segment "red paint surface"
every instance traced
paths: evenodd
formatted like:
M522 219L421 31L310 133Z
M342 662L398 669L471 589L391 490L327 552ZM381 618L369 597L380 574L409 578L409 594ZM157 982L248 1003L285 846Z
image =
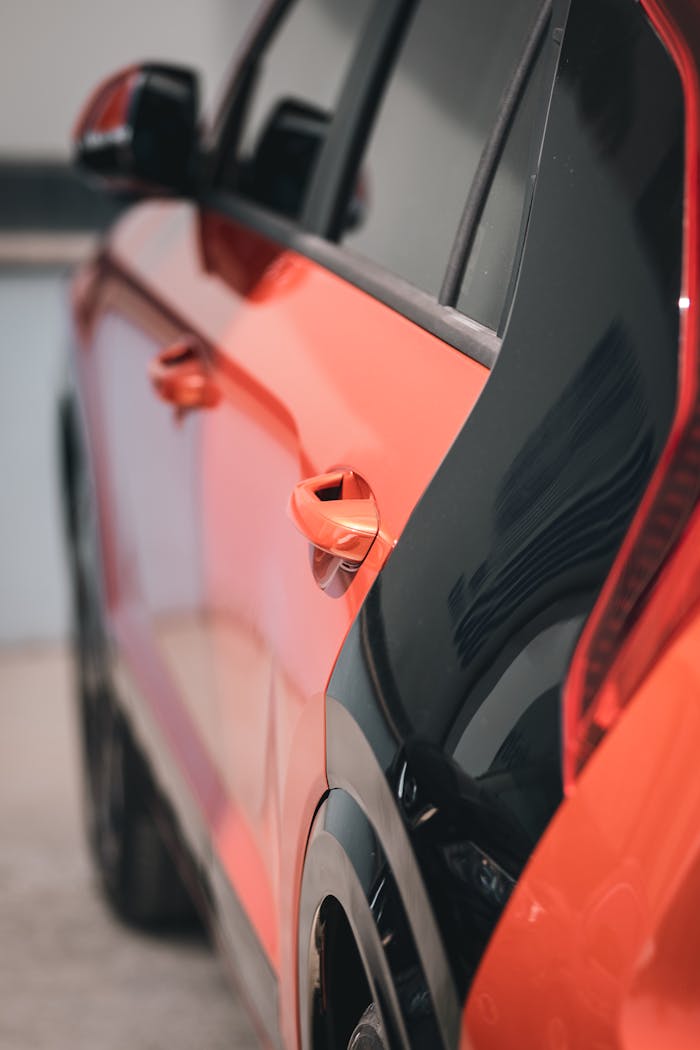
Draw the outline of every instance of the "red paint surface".
M189 204L155 203L133 210L116 230L90 322L77 310L87 338L83 361L98 466L103 537L112 616L132 671L156 713L168 745L185 772L221 862L279 976L282 1034L290 1047L297 1041L296 962L297 903L306 841L314 811L325 789L325 689L341 644L373 580L484 386L487 370L320 266L217 215L201 216ZM320 589L311 571L309 542L295 529L286 511L294 487L307 478L342 468L356 471L369 484L379 512L379 538L342 597L334 598ZM150 360L175 339L192 336L201 341L220 400L217 406L188 414L181 424L147 386ZM148 525L177 496L182 517L197 511L195 565L184 566L182 545L170 571L189 568L192 599L169 618L149 590L148 577L163 548L177 549L177 519L153 538ZM140 473L154 477L153 489L137 485ZM139 559L139 543L150 555Z
M634 702L588 763L571 798L559 810L520 881L482 961L463 1015L462 1050L494 1050L515 1045L521 1050L645 1050L650 1047L677 1050L700 1046L700 980L697 963L700 948L700 777L697 770L700 745L700 615L696 612L637 693Z
M88 133L105 133L112 132L126 126L130 108L141 77L139 67L131 66L113 75L99 84L93 92L78 119L73 130L72 137L74 145L78 145L81 139Z

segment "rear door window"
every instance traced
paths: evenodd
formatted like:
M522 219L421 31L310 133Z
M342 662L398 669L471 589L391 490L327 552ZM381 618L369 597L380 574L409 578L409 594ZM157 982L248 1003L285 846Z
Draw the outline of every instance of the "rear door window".
M521 245L534 183L540 140L536 132L541 125L545 79L550 53L545 40L541 43L538 58L533 68L516 112L488 193L473 243L456 305L459 310L494 331L500 330L519 245Z
M437 296L467 194L505 89L510 80L542 0L423 0L415 12L362 161L363 219L344 235L343 244L424 290ZM475 295L469 274L462 301L468 306ZM490 322L494 314L490 306L483 312Z

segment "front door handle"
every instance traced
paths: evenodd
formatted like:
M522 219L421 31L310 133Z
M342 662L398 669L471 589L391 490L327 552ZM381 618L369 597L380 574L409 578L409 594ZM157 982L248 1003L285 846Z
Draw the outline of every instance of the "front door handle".
M188 336L178 341L158 354L152 361L149 367L149 377L153 387L161 399L176 406L180 413L190 409L214 407L220 399L220 393L212 377L210 368L204 349L198 339Z
M366 482L351 470L338 470L302 481L293 489L289 505L289 513L295 525L314 547L328 555L339 559L346 568L355 569L363 562L379 532L379 516L376 503Z

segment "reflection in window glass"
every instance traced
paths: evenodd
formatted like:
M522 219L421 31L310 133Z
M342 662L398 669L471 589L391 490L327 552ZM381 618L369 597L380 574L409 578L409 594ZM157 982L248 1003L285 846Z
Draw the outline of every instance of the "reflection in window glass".
M366 213L363 224L345 235L345 244L434 295L438 292L467 194L502 94L509 81L540 4L538 0L423 0L413 19L377 119L363 165Z
M287 12L259 63L256 81L243 128L234 172L225 179L245 196L292 217L297 216L301 210L328 127L373 0L297 0Z

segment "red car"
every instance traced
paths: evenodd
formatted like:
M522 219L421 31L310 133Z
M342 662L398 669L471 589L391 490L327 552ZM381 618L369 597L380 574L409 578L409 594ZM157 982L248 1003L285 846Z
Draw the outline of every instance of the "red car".
M675 1048L700 1046L700 764L700 492L698 170L700 14L691 0L301 0L267 3L246 42L217 118L199 122L195 74L160 64L135 65L103 84L91 98L74 133L79 164L134 200L73 283L72 381L61 406L62 457L71 553L90 840L109 901L128 921L157 925L200 910L237 974L265 1044L297 1048Z

